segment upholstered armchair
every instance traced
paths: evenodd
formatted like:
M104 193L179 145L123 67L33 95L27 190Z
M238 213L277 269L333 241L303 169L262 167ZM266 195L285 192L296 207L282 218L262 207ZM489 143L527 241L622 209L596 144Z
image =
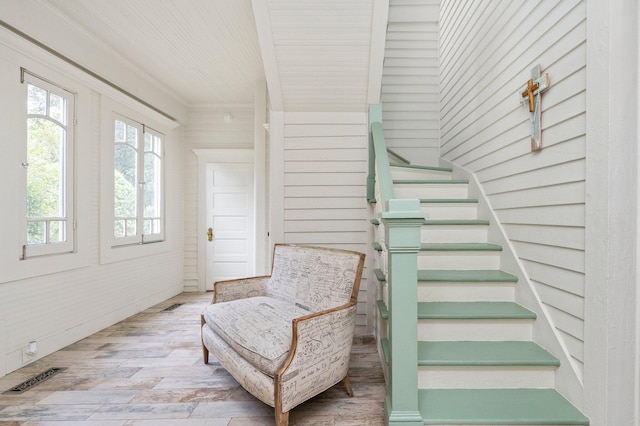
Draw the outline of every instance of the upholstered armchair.
M303 402L342 381L349 395L353 393L347 374L355 325L357 295L364 265L364 254L351 251L317 247L279 244L274 247L272 275L219 282L214 283L213 303L206 307L201 317L204 362L208 363L209 353L213 354L224 368L250 393L275 409L276 426L288 425L289 411Z

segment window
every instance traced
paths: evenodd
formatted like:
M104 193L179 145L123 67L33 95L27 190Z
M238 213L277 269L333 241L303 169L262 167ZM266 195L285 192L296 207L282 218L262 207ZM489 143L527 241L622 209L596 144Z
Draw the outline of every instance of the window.
M163 181L163 135L138 122L117 115L113 122L114 148L114 187L113 198L114 212L113 229L114 245L141 244L164 240Z
M26 172L26 217L21 259L41 255L73 252L75 247L74 238L74 148L75 126L75 94L49 82L32 75L23 70L23 83L25 87L26 109L26 159L22 164Z

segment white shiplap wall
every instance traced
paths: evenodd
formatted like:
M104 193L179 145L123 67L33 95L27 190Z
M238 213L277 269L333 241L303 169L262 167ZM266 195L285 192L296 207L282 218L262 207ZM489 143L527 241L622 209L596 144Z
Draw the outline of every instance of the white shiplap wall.
M283 200L284 208L284 242L332 247L367 253L368 207L366 199L367 149L368 140L367 117L365 113L285 113L284 120L283 168L284 176ZM357 325L362 331L367 324L367 284L365 271L360 287Z
M101 160L101 98L112 97L146 117L156 114L116 93L91 77L53 57L27 42L0 30L0 71L3 96L0 126L9 135L20 121L9 119L18 106L24 103L22 90L13 90L19 85L20 67L25 67L34 73L57 82L78 93L76 108L77 115L76 166L77 253L50 257L59 265L65 265L69 257L78 257L80 261L67 267L52 266L45 258L25 260L16 265L18 238L5 238L17 225L13 219L22 215L13 197L3 193L1 253L3 265L12 265L2 271L3 278L20 270L20 279L3 279L0 283L0 315L3 320L4 343L0 348L5 363L0 372L12 372L23 365L22 349L31 341L36 341L38 346L37 359L70 344L168 298L182 291L182 213L180 192L182 153L181 148L181 129L166 130L166 242L157 244L154 253L141 257L137 255L151 246L141 246L131 258L120 261L105 261L99 241L107 236L101 234L100 197L108 196L101 188L100 170L111 166ZM3 182L20 182L20 169L6 167L8 163L19 164L22 158L8 144L9 138L1 138L5 153L0 173ZM11 190L7 184L2 190Z
M229 105L227 106L212 106L194 107L189 110L189 119L184 129L184 154L183 169L184 179L183 183L184 213L185 222L184 227L185 236L184 245L184 275L185 289L189 291L196 291L198 287L198 232L207 232L198 229L198 160L192 149L252 149L254 136L254 112L253 105ZM225 113L230 113L233 117L232 123L226 123L223 118Z
M475 173L549 314L578 371L583 369L585 240L585 144L586 6L583 0L551 1L497 0L474 2L443 0L441 7L440 57L441 75L441 154L444 159ZM550 76L551 86L543 95L542 129L543 151L530 153L529 123L528 114L520 102L518 92L530 76L530 69L538 63Z
M407 158L411 158L414 164L437 166L439 155L439 92L438 37L439 0L389 0L389 21L387 31L381 95L385 140L388 146Z

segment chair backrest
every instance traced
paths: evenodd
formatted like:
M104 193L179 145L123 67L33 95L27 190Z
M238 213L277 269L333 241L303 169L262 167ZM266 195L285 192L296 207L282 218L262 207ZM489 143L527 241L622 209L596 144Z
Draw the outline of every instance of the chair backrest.
M340 306L352 301L356 301L364 264L365 254L352 251L321 247L298 245L277 244L274 248L273 263L271 277L267 286L267 295L287 301L312 312L316 312Z

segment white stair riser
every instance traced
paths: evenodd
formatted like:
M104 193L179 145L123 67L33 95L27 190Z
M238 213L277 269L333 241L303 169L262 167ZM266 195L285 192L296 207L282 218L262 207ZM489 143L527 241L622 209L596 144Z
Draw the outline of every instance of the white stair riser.
M503 389L534 388L541 389L555 387L555 367L551 366L418 366L418 389L437 389L441 388L456 389Z
M510 302L514 301L515 293L515 283L499 283L485 282L481 283L455 282L418 282L417 297L419 302L488 302L492 301L503 302Z
M459 225L423 225L421 229L421 242L426 243L486 243L488 240L488 231L486 226L478 225L479 226Z
M420 319L418 322L418 340L423 341L528 341L532 340L533 336L532 330L533 320L511 320L507 319L501 320L442 320L444 319L432 320Z
M488 270L500 268L500 252L492 251L469 252L467 251L424 251L419 253L417 260L418 269L432 269L467 270Z
M427 185L423 184L395 184L394 189L395 197L399 199L461 199L468 198L468 185L464 184L431 184Z
M413 169L399 168L391 166L392 179L399 180L452 180L452 172L431 170Z
M477 203L421 203L420 210L429 214L428 219L435 220L469 219L477 219Z

